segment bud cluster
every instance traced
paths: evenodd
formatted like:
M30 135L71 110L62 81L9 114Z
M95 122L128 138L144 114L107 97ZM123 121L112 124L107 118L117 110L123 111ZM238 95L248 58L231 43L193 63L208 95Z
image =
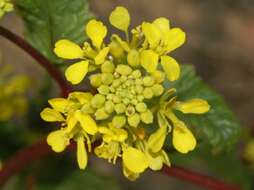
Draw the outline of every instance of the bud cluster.
M124 127L127 122L130 127L137 127L141 121L146 124L149 124L153 122L153 115L146 100L148 100L159 96L163 93L164 89L161 83L163 82L164 74L158 70L159 74L153 76L147 74L144 76L142 76L142 71L138 69L132 69L129 65L120 64L116 66L110 61L106 61L101 67L101 73L92 75L90 79L92 85L97 88L98 92L91 100L91 107L95 110L95 114L96 120L102 120L108 118L114 114L112 121L114 127Z

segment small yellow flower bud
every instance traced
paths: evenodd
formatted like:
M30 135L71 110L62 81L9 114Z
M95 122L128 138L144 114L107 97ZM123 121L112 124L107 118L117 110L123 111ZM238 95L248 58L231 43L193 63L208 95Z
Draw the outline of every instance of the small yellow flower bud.
M140 63L139 52L136 50L132 50L128 53L127 60L128 64L133 67L138 67Z
M128 116L128 121L129 125L133 127L137 127L140 122L140 115L136 113L135 114L129 117Z
M135 108L131 105L129 105L126 110L126 112L125 112L127 116L130 116L134 114L135 112Z
M102 79L101 78L101 74L93 74L95 75L91 75L90 78L90 84L94 87L99 87L101 85Z
M127 77L123 75L123 76L120 77L120 80L123 84L127 79Z
M94 109L92 108L90 104L86 104L82 106L81 110L83 113L90 114L94 113Z
M150 87L146 87L148 88L145 88L143 92L144 98L149 99L151 99L153 96L154 95L152 89Z
M137 79L141 77L142 74L141 74L140 70L135 70L132 72L132 76Z
M138 100L136 99L132 99L131 102L133 105L137 105L138 104Z
M136 106L136 110L141 113L146 111L147 109L147 107L145 103L141 102L142 103L138 103Z
M151 87L154 95L156 96L160 96L164 91L164 87L163 86L159 84L156 84Z
M119 128L123 127L126 123L126 117L122 115L116 115L115 117L114 115L112 122L113 126Z
M125 104L121 103L117 104L114 106L114 108L117 114L120 114L125 112L126 108Z
M145 124L149 124L153 122L153 115L151 111L149 110L147 110L147 111L140 114L142 122L147 123Z
M144 96L142 95L138 95L137 98L138 101L141 102L144 100Z
M153 85L155 81L154 81L153 77L149 76L147 76L143 78L143 82L144 86L147 86L148 87Z
M113 73L115 68L114 64L110 61L106 61L102 64L101 69L101 71L104 73Z
M143 80L141 79L136 79L135 82L136 85L143 85Z
M131 67L130 67L127 65L126 65L121 64L116 67L116 72L120 73L122 75L126 75L124 76L131 74L132 70Z
M101 75L101 79L103 84L108 85L112 83L114 79L112 74L110 73L102 73Z
M112 87L116 87L115 88L120 86L121 82L120 79L115 79L112 84Z
M121 102L121 98L118 96L114 95L113 98L113 102L116 103L120 103Z
M136 85L135 88L135 92L138 94L142 94L144 89L142 85Z
M105 100L105 96L104 96L100 94L97 94L92 98L91 103L92 107L95 108L101 108L104 104Z
M114 103L112 101L108 101L106 102L104 107L106 112L110 114L111 113L114 111Z
M100 94L107 95L109 92L109 87L106 85L102 85L97 89Z
M109 116L104 107L103 107L99 109L95 112L95 116L96 120L100 120L107 119Z

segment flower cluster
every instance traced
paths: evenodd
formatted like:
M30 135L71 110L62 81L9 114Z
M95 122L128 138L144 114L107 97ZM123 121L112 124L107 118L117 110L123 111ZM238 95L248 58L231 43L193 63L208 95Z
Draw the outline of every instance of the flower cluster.
M106 159L110 162L115 163L118 156L122 158L123 173L127 178L134 180L148 168L155 170L160 170L164 164L170 166L169 156L163 149L166 138L171 133L172 143L176 150L184 154L194 149L196 145L195 137L185 124L175 114L176 110L186 114L201 114L209 111L210 106L206 101L198 98L180 102L175 95L176 89L172 88L166 89L164 84L168 81L176 81L180 75L180 67L176 60L168 54L185 43L185 34L180 28L171 28L168 19L161 17L151 22L145 22L129 31L130 17L127 9L123 7L116 7L110 15L109 20L114 27L124 32L125 40L114 33L110 38L110 42L106 44L104 40L107 34L107 28L103 23L94 19L89 21L85 29L90 41L80 46L66 39L59 40L55 45L54 51L60 58L73 60L76 62L66 68L65 75L68 81L75 85L81 83L88 74L90 85L98 91L95 95L85 92L72 92L67 99L57 98L49 100L50 108L45 108L41 113L41 117L48 122L61 122L61 129L50 133L47 139L48 143L55 152L62 152L72 139L77 142L77 158L80 169L85 169L87 162L87 152L85 146L85 141L88 146L88 151L91 151L91 143L98 138L102 143L93 150L98 157Z
M25 113L27 109L27 105L28 105L25 95L28 89L29 81L28 77L23 75L11 76L10 75L12 71L12 68L8 65L4 66L0 66L2 67L0 71L0 121L5 121L9 120L12 116L17 115L21 115Z
M4 13L9 12L13 10L13 4L9 1L11 0L0 0L0 18L1 18L6 14Z

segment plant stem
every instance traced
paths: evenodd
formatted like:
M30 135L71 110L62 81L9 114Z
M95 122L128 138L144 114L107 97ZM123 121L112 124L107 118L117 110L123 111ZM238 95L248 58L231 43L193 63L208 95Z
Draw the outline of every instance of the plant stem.
M41 159L49 154L53 153L47 143L45 139L44 139L20 151L5 163L0 171L0 186L4 184L9 178L16 174L23 169L27 167L34 161ZM211 177L200 174L196 172L193 172L183 168L175 166L170 167L164 166L161 172L168 176L172 176L192 183L209 189L218 190L239 190L239 188L231 185L228 185L218 180ZM72 142L68 149L70 151L76 150L76 145ZM94 148L99 144L96 141L93 145Z
M34 48L26 41L22 38L13 33L7 29L1 26L0 27L0 35L1 35L18 46L26 52L38 62L43 68L47 70L47 71L50 75L57 83L61 89L61 93L63 97L67 97L68 95L72 90L72 89L68 83L64 78L59 70L51 63L50 63L48 59L44 57L41 53Z

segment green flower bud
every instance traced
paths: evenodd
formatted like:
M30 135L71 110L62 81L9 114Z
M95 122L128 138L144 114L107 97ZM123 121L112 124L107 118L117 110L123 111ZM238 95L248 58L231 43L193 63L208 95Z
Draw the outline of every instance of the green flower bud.
M114 72L113 75L115 79L119 78L121 76L118 72Z
M144 89L142 85L136 85L135 88L136 93L138 94L142 94Z
M93 109L89 103L88 103L84 105L83 105L81 109L82 112L85 113L90 114L94 113L95 110Z
M142 103L138 103L136 106L136 110L141 113L145 112L147 109L147 107L145 103L141 102Z
M151 111L149 110L147 110L147 111L140 114L142 122L147 123L145 124L149 124L153 122L153 115Z
M116 89L111 85L109 88L110 92L115 93L116 91Z
M135 114L135 110L134 106L130 105L129 105L126 110L125 114L128 116L130 116L134 114Z
M129 125L133 127L137 127L140 122L140 115L136 113L133 115L128 117L128 121Z
M104 96L100 94L96 94L92 99L91 102L91 106L94 108L101 108L104 104L105 100L105 96Z
M104 106L106 112L110 114L111 113L114 111L114 103L111 101L107 101Z
M138 95L137 98L138 101L141 102L144 100L144 96L142 95Z
M107 94L106 98L108 99L106 100L112 100L114 96L114 94Z
M118 96L114 95L112 100L114 100L112 101L116 104L121 102L121 98Z
M119 128L123 127L126 123L126 117L122 115L117 115L113 117L112 122L113 126L117 128Z
M156 96L160 96L164 91L164 87L163 86L159 84L156 84L151 87L154 95Z
M136 79L135 82L136 85L143 85L143 80L141 79Z
M139 70L134 70L131 75L136 79L140 78L142 75L141 71Z
M90 84L94 87L99 87L101 84L101 74L94 74L90 76Z
M127 79L127 77L123 75L123 76L120 77L120 80L123 84Z
M115 88L120 86L121 84L121 83L120 79L115 79L112 84L113 87Z
M131 101L127 98L125 98L122 100L125 105L128 105L130 102Z
M106 85L102 85L97 89L100 94L107 95L109 92L109 87Z
M109 115L105 110L104 107L99 109L95 112L95 116L96 120L101 120L106 119L110 116Z
M117 104L114 106L114 108L117 114L120 114L125 112L126 108L125 104L121 103Z
M114 79L112 74L110 73L102 73L101 76L101 82L106 85L108 85L112 83Z
M101 66L101 72L106 73L113 73L115 68L114 64L110 61L105 61Z
M157 70L156 71L152 73L152 75L154 78L156 82L157 83L162 83L165 79L165 73L161 71Z
M152 88L148 87L149 88L145 88L143 92L143 94L144 98L149 99L151 99L152 98L154 94L153 93Z
M131 67L130 67L127 65L126 65L121 64L116 67L116 72L120 73L121 75L125 75L125 76L130 74L132 71Z
M127 60L128 64L132 66L133 67L138 67L140 62L139 53L137 50L132 50L128 53L127 58Z
M137 105L138 104L138 100L133 98L131 101L131 102L133 105Z
M151 86L155 83L154 78L150 76L147 76L143 78L143 82L144 86L148 86L147 87Z

